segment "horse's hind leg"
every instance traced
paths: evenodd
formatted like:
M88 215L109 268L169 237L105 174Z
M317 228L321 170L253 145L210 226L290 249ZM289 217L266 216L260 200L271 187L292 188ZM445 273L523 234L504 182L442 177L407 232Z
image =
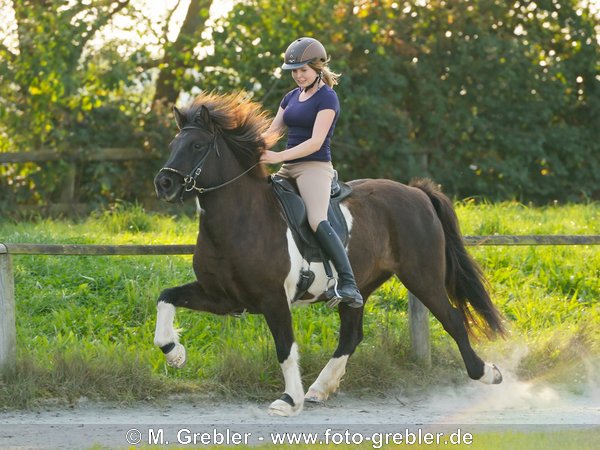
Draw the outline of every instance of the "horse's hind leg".
M340 334L338 346L332 357L324 368L323 368L315 382L311 385L304 399L310 402L322 402L328 399L328 397L338 389L341 379L345 373L347 361L363 338L363 308L353 308L343 303L339 305L340 325Z
M298 347L294 340L291 318L291 313L285 302L282 307L270 307L265 310L264 315L275 342L277 357L282 370L285 384L284 393L280 398L271 403L268 411L270 415L287 416L293 416L299 414L303 408L304 395L299 366L299 362Z
M427 277L423 271L418 282L414 282L415 278L410 278L413 282L401 279L406 286L432 313L440 322L449 335L455 340L464 362L469 377L487 384L496 384L502 382L502 377L495 365L483 361L472 348L461 312L452 306L450 302L440 277L433 276Z

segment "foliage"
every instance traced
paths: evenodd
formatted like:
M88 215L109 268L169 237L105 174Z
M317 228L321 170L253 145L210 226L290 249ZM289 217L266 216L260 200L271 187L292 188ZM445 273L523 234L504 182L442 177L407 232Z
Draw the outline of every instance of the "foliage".
M139 3L133 0L77 2L14 0L5 8L16 12L9 31L17 40L18 51L0 41L0 151L51 148L69 151L93 152L95 147L125 146L164 151L174 130L168 110L181 90L183 100L201 89L222 91L243 90L274 113L282 96L294 86L288 74L278 69L284 49L297 35L315 36L324 42L332 57L331 68L343 74L338 90L343 108L333 145L335 162L343 178L386 177L406 182L413 176L432 176L450 195L506 199L578 201L600 196L600 136L596 122L600 115L598 17L585 0L556 0L505 2L498 0L365 1L359 0L239 1L225 17L209 18L209 0L192 0L178 36L169 38L167 31L176 25L167 11L151 29ZM151 191L151 175L159 162L144 164L92 163L78 169L78 201L95 203L142 199ZM0 191L4 200L38 204L59 200L68 154L64 161L46 165L11 165L0 167ZM130 19L138 40L102 33L119 17ZM96 37L105 40L100 49L92 44ZM147 37L155 34L152 46Z
M64 396L63 382L73 387L73 395L114 399L114 391L127 392L130 399L144 399L144 391L136 387L140 382L148 386L150 395L157 396L156 377L168 377L160 380L167 394L176 391L217 393L238 398L269 399L283 387L272 339L262 316L244 315L240 320L179 309L175 325L182 330L181 339L188 351L188 364L180 371L168 368L161 352L153 345L156 310L155 303L162 289L192 281L191 257L143 256L136 257L14 256L17 315L18 362L21 376L0 383L0 406L29 404L47 396ZM563 383L576 393L586 392L600 361L600 254L594 246L541 246L533 247L470 247L470 251L481 264L492 285L492 297L506 318L510 334L506 341L476 344L479 353L519 379ZM396 279L391 279L370 297L365 313L365 339L349 362L348 375L341 387L344 392L379 394L393 388L410 392L442 384L465 382L467 377L455 344L437 321L431 318L433 368L427 371L410 358L406 290ZM139 206L122 205L79 222L42 219L24 222L0 221L2 242L129 244L149 243L190 244L198 233L196 218L145 215ZM493 233L550 234L600 234L600 207L596 204L535 208L513 203L475 205L472 201L456 205L465 234ZM293 309L295 337L299 343L305 387L311 384L336 347L338 315L322 305ZM132 365L141 368L137 377L127 377ZM107 377L104 365L116 376Z
M99 51L94 49L91 42L113 17L128 9L129 0L114 2L76 2L67 6L58 1L14 0L14 34L19 52L0 45L0 151L32 151L50 149L64 153L63 161L42 165L7 165L0 168L0 189L3 198L11 198L18 203L40 204L60 200L64 177L73 154L93 153L98 147L136 147L150 151L156 139L157 129L153 115L147 115L147 94L138 87L151 81L151 72L139 69L149 61L149 52L143 48L132 50L124 59L119 48L125 44L117 37L107 40ZM132 190L139 195L150 184L144 177L144 183L140 183L139 172L148 172L148 164L120 165L109 163L94 163L84 166L79 173L79 200L97 203L102 200L133 199ZM160 143L166 138L160 135ZM135 10L128 13L134 17Z
M594 121L600 114L596 18L576 0L508 3L497 0L450 0L393 2L389 1L367 2L309 0L293 4L271 0L256 0L239 3L213 36L215 47L214 57L206 63L213 68L200 76L202 86L226 90L243 87L274 111L282 95L293 87L288 75L278 70L281 52L295 36L308 35L322 39L332 56L331 66L343 74L338 91L343 106L336 133L334 157L345 178L384 177L405 181L416 175L429 175L445 186L446 191L459 196L483 195L492 198L510 198L575 200L598 194L600 137Z

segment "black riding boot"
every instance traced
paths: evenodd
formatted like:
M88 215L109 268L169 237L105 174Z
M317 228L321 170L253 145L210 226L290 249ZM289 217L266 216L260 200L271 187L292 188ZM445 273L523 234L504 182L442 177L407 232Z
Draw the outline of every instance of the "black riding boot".
M340 239L333 229L328 221L323 221L319 224L315 234L316 238L325 254L333 263L338 273L339 283L337 287L337 292L342 297L342 301L352 307L358 308L363 306L363 300L355 281L354 275L345 249Z

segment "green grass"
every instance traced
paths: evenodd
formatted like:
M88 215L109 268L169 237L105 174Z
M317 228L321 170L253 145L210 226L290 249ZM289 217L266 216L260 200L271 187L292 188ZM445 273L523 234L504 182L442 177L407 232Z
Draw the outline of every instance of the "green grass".
M188 349L188 363L181 371L168 368L160 351L153 346L156 299L162 289L192 280L191 256L93 257L59 256L14 256L17 308L18 372L0 380L0 407L26 407L50 397L75 402L79 396L124 402L161 396L177 392L211 392L238 398L269 399L284 388L272 340L263 317L246 315L239 319L179 310L176 326L182 329L182 341ZM535 247L482 247L469 249L490 279L494 300L508 320L509 338L490 343L483 340L476 344L480 354L490 360L510 364L520 379L539 379L556 384L568 380L572 392L584 392L590 371L600 367L600 253L597 246L539 246ZM433 385L466 382L467 376L455 345L436 320L431 319L433 369L426 370L410 358L406 289L394 278L373 294L365 310L365 339L349 363L342 390L359 394L378 394L389 389L427 389ZM0 221L0 242L114 244L193 244L198 229L196 218L149 215L140 207L121 205L77 222L40 219L21 222ZM600 234L600 206L596 204L535 208L516 203L478 204L466 201L456 205L464 234ZM295 309L293 315L305 386L313 381L337 345L338 314L322 305Z

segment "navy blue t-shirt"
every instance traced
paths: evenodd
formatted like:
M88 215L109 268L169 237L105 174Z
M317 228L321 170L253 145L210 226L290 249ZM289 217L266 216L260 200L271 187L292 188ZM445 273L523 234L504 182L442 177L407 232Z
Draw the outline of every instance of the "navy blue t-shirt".
M298 159L287 161L285 162L292 163L303 161L331 161L330 142L339 115L340 109L339 101L337 95L333 89L327 85L324 85L308 99L304 101L299 101L299 97L301 89L297 88L289 92L283 99L280 105L284 110L283 120L288 129L287 138L287 149L294 147L311 138L317 114L322 110L330 109L335 111L335 116L332 124L320 149L312 154Z

